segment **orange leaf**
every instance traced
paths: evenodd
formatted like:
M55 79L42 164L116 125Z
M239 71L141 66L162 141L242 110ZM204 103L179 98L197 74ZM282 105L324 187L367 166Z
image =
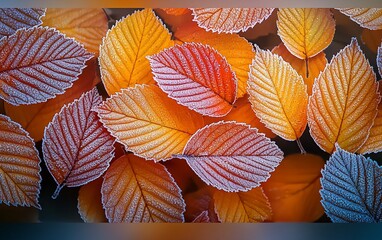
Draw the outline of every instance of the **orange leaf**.
M313 94L310 96L308 108L308 121L311 135L319 147L328 153L332 153L335 148L335 143L338 143L340 147L348 151L353 152L357 151L364 143L369 135L369 131L372 126L377 113L377 107L380 100L380 95L378 92L378 85L376 81L376 77L370 65L359 47L357 40L353 38L350 44L343 49L335 56L316 80L313 87Z
M221 222L226 223L239 223L258 222L262 222L270 218L272 214L270 205L267 198L264 194L262 187L258 187L246 192L232 193L216 190L213 196L215 205L215 210Z
M205 123L208 124L215 122L224 121L235 121L241 123L245 123L249 125L253 128L257 128L260 133L264 133L268 138L273 138L277 136L263 124L253 111L247 95L243 95L245 96L241 98L236 101L234 105L232 110L225 116L219 118L205 117L204 118Z
M64 94L56 96L56 97L45 102L29 105L14 106L8 103L5 103L5 111L7 115L19 123L30 135L36 142L40 141L43 137L44 129L52 119L54 115L59 112L62 107L80 97L82 93L91 90L100 80L96 72L96 66L97 64L95 60L89 60L87 63L88 65L81 74L78 80L74 82L73 86L66 90Z
M241 98L246 93L246 89L248 77L249 67L253 58L255 57L255 53L253 51L253 46L245 39L236 34L231 34L206 32L203 28L198 27L196 23L192 22L180 27L175 31L174 36L176 40L184 42L196 42L209 45L215 49L224 56L234 72L238 80L237 91L237 98Z
M167 27L168 25L172 32L174 32L179 28L183 28L185 24L186 25L194 21L191 20L193 19L192 12L191 10L188 10L185 14L181 15L173 15L166 13L163 9L159 8L157 8L156 10L155 8L155 13L159 16L166 25Z
M45 10L42 8L0 8L0 38L14 34L18 29L25 28L29 28L40 25L42 23L41 18L45 13Z
M108 20L105 12L101 9L81 8L83 9L61 8L48 8L45 15L42 19L44 26L54 27L62 33L69 37L73 37L78 41L84 44L85 48L90 52L94 52L97 57L99 50L99 46L108 29Z
M98 114L105 127L116 137L118 142L122 143L128 150L138 155L148 159L161 160L166 160L172 157L172 155L181 153L191 135L204 125L202 116L178 104L173 100L167 97L167 95L156 86L152 85L136 85L135 88L128 88L123 90L102 103L98 108Z
M165 50L155 55L149 57L150 64L155 80L163 91L167 93L169 97L175 99L178 103L204 115L217 117L226 115L232 109L232 105L236 99L237 80L228 63L225 58L210 46L206 45L191 43L185 43Z
M250 67L250 73L248 83L248 87L249 101L251 102L253 110L263 123L276 134L284 139L293 141L299 138L305 130L307 121L306 114L306 109L308 101L308 96L305 84L301 76L294 70L290 64L286 62L279 56L270 52L269 50L265 51L258 48L255 58Z
M194 223L206 223L210 222L209 215L208 217L208 212L209 211L205 210L192 221Z
M102 99L95 88L85 93L77 100L63 107L60 112L53 117L53 119L45 129L42 150L45 162L49 171L58 185L58 186L52 198L56 198L61 190L64 186L75 187L83 185L99 177L108 168L109 164L113 157L114 148L113 146L114 140L102 125L96 113L90 110L94 107L101 103Z
M289 52L283 43L275 47L272 52L282 57L286 62L290 63L293 68L303 77L304 81L307 86L308 94L311 95L314 81L324 69L327 63L327 60L324 52L321 52L314 57L303 60L296 57Z
M4 203L8 205L32 206L41 210L41 208L38 202L38 198L40 191L40 187L41 177L39 173L40 171L40 160L38 152L34 145L33 141L25 130L23 130L19 124L12 121L9 117L0 114L0 203Z
M274 142L272 142L262 134L258 133L257 129L251 128L247 125L234 122L218 122L206 126L195 133L188 142L184 149L183 154L177 157L185 159L194 172L207 184L220 189L231 192L244 191L254 188L258 186L269 178L270 174L283 158L283 153Z
M151 72L149 62L146 57L174 45L170 34L164 25L155 15L151 9L146 9L141 11L137 11L131 15L119 21L113 28L109 30L100 47L100 55L99 60L101 71L101 77L104 84L105 88L109 95L119 92L122 88L131 87L137 84L155 84Z
M228 33L236 33L241 31L245 31L249 28L254 27L258 23L260 23L266 19L270 16L274 9L272 8L193 8L194 21L198 23L199 26L209 31L221 33L221 32Z
M324 162L322 158L318 156L310 154L293 154L285 157L281 163L271 175L270 179L262 185L266 195L267 195L271 205L273 214L272 221L276 222L283 221L315 221L324 214L324 210L320 202L321 198L319 192L321 186L320 182L321 170L324 166Z
M105 222L107 221L101 200L101 189L103 178L101 177L86 184L81 187L78 193L78 205L77 205L79 213L84 222L94 223L101 222Z
M177 16L186 14L190 12L191 11L187 8L162 8L162 10L163 10L168 14Z
M371 30L375 30L382 29L382 9L380 8L338 8L339 11L344 14L350 17L350 19L359 24L361 27L366 28Z
M184 222L183 212L185 211L185 204L181 195L181 191L171 176L163 165L149 161L130 154L115 160L107 171L102 186L102 200L109 222Z
M370 133L366 141L362 147L358 150L359 153L364 154L374 152L378 152L382 151L382 142L381 138L382 134L382 101L381 101L378 106L378 112L373 125L370 130ZM379 92L382 93L382 85L380 81L379 82Z
M77 80L82 71L85 66L85 62L91 58L92 54L88 53L84 48L72 39L67 38L53 29L38 27L27 29L21 29L11 36L0 39L0 98L14 105L39 103L55 97L57 95L64 93L67 88L71 87L74 81Z
M333 39L335 30L335 22L329 8L286 8L284 9L279 9L277 25L278 29L278 34L288 50L295 56L301 59L306 59L315 56L329 46Z
M377 50L380 45L382 41L382 30L375 30L363 29L362 32L361 37L362 41L369 49L375 53L377 53Z

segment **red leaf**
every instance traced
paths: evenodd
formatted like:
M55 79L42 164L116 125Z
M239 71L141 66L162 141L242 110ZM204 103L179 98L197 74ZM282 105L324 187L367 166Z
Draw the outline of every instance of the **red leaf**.
M40 27L36 27L28 29L21 29L11 36L2 38L0 42L0 98L14 105L39 103L55 97L56 95L64 93L65 89L69 88L78 77L85 66L85 62L93 56L84 49L84 48L72 39L67 38L62 34L53 29Z
M183 155L177 156L186 159L188 164L201 179L208 184L220 189L227 191L246 191L256 187L269 178L270 174L283 158L283 152L278 148L276 144L255 129L247 125L234 122L218 122L206 126L195 133L188 142L183 152Z
M64 186L73 187L79 186L87 183L97 178L108 168L109 164L113 157L114 148L113 145L114 140L101 123L96 113L90 110L102 102L102 99L95 88L94 89L82 95L79 99L68 105L63 107L60 112L56 114L45 130L42 148L45 162L51 174L54 178L58 185L57 189L52 197L56 198L59 192Z
M236 101L237 83L237 79L231 68L225 58L215 50L207 45L191 43L187 43L182 45L177 45L150 57L149 58L152 72L161 89L180 104L204 115L217 117L226 115L232 108L232 104Z

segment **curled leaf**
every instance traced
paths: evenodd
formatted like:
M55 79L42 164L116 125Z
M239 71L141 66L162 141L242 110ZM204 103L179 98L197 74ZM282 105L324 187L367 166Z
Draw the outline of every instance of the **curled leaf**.
M36 27L28 29L21 29L11 36L2 38L0 42L0 97L9 103L14 105L39 103L55 97L56 95L64 93L67 88L71 87L73 83L78 77L85 66L85 62L93 56L84 49L84 48L72 39L67 38L62 34L53 29L41 27Z
M4 203L8 205L21 206L32 206L41 210L41 208L38 202L38 198L40 191L40 184L41 180L40 171L40 160L38 152L34 145L33 139L31 139L26 131L22 129L18 123L12 121L9 117L0 114L0 203Z
M152 85L136 85L135 88L124 89L120 92L112 96L100 105L97 110L101 121L111 134L116 137L118 142L122 143L128 150L144 158L158 160L168 160L172 155L181 153L191 135L204 125L202 116L178 104L173 100L167 97L167 95L156 86Z
M199 26L209 31L221 33L236 33L241 31L245 32L249 28L254 27L257 23L261 23L270 16L274 9L272 8L193 8L194 21L197 22Z
M343 150L337 144L337 148L330 158L322 172L323 177L321 178L322 190L320 191L322 198L322 203L325 209L326 214L330 217L333 222L369 222L373 223L382 221L382 173L381 169L376 162L369 158L366 158L361 155L356 155Z
M251 128L247 125L234 122L218 122L206 126L195 133L188 142L184 149L183 154L177 157L185 159L194 172L206 183L220 189L231 192L244 191L254 188L258 186L269 178L270 174L280 162L283 157L283 153L274 142L272 142L262 134L258 133L256 129Z
M101 176L109 166L109 164L113 157L114 148L113 146L114 140L103 126L96 113L91 110L102 102L102 99L95 88L83 94L79 99L68 105L64 106L58 114L56 114L45 130L42 148L45 162L49 171L58 185L57 189L52 197L56 198L63 186L74 187L83 185Z
M163 165L149 161L143 159L133 155L125 155L114 161L106 173L102 187L102 200L109 222L184 222L183 212L185 211L185 204L180 191L174 180Z
M316 80L313 87L313 93L309 100L308 111L308 121L311 135L320 148L329 153L333 153L335 142L344 149L351 152L357 151L364 143L369 135L369 131L372 126L377 113L377 107L380 100L380 95L378 92L378 85L376 81L376 77L370 65L359 47L357 41L354 37L350 44L343 49L335 56Z
M371 30L375 30L382 29L382 9L380 8L338 8L339 11L344 14L350 17L350 19L357 23L362 27L367 28Z
M165 50L155 55L149 57L151 68L155 80L163 91L167 93L169 97L175 99L178 103L204 115L217 117L226 115L232 109L232 105L236 99L237 80L235 75L225 58L214 49L207 45L191 43L185 43Z

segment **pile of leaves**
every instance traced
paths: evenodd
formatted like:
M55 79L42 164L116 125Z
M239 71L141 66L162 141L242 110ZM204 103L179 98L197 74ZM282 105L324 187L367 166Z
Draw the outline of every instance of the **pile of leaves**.
M78 211L84 222L253 222L276 221L316 221L324 215L334 222L380 222L382 218L382 171L371 155L382 151L382 89L374 70L382 71L382 9L332 9L214 8L196 9L142 9L115 21L110 10L96 9L0 9L0 97L2 101L0 112L0 204L44 208L39 202L42 178L39 172L46 168L57 184L56 191L51 193L54 200L68 187L78 187ZM361 45L355 36L344 40L345 44L332 58L323 51L333 47L337 22L345 19L363 29ZM277 33L274 40L261 41L273 30ZM361 47L372 53L373 59L367 59ZM314 143L315 151L303 147Z

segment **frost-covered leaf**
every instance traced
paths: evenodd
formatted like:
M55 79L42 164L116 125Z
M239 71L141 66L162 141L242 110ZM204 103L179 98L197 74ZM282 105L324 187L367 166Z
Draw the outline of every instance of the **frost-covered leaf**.
M105 88L109 95L119 92L122 88L131 87L137 84L155 84L151 72L149 62L145 57L150 55L155 54L164 49L174 45L170 33L159 19L155 15L151 9L146 9L134 13L119 21L113 28L109 30L100 48L100 55L99 59L101 70L101 75Z
M118 142L122 143L127 149L135 154L147 159L160 160L168 160L172 155L181 153L191 135L204 125L202 116L191 110L178 104L167 96L161 89L153 85L136 85L135 88L127 88L112 96L101 104L98 108L98 114L105 127L116 137Z
M101 177L95 180L88 183L82 186L81 187L78 193L78 203L77 207L80 215L84 222L92 223L105 222L107 221L104 210L102 204L101 197L102 199L101 192L101 187L103 182L103 178Z
M372 30L375 30L382 29L382 9L380 8L338 8L339 11L346 15L350 17L350 19L357 23L362 27Z
M340 51L330 62L316 80L313 87L313 92L309 99L308 112L308 122L311 135L320 148L329 153L333 153L335 143L337 143L344 149L351 152L357 151L364 143L369 135L369 131L372 126L377 113L377 107L380 100L380 95L378 92L378 85L376 81L376 76L367 60L359 47L357 41L354 37L350 44Z
M377 64L379 73L382 78L382 41L381 40L381 45L379 48L378 46L377 60Z
M303 77L304 81L307 86L308 95L311 95L314 81L324 69L326 67L327 61L325 53L321 52L314 57L303 60L296 57L290 53L283 43L272 49L272 53L274 53L282 57L286 62L290 63L293 68Z
M0 39L3 37L12 35L14 33L19 29L24 28L29 28L40 25L42 22L40 18L45 14L45 9L39 8L0 8Z
M59 113L55 115L45 130L42 148L45 162L49 171L58 185L57 189L52 197L56 198L63 186L74 187L83 185L99 177L109 166L109 164L113 157L114 147L113 148L114 139L103 126L96 113L91 110L102 102L102 98L95 89L85 93L77 100L63 107Z
M283 152L278 148L276 144L255 129L247 125L234 122L218 122L206 126L195 133L188 142L184 149L183 154L178 156L185 159L189 165L200 178L206 183L220 189L231 192L244 191L254 188L258 186L269 178L270 174L280 162L283 157Z
M192 43L186 43L182 45L177 45L171 48L164 50L157 54L149 57L150 64L155 80L163 91L167 93L169 97L175 99L178 103L204 115L217 117L226 115L232 108L232 104L236 101L237 79L226 59L214 49L207 45Z
M181 191L171 176L163 165L146 160L130 154L131 155L125 155L114 161L106 173L102 187L102 200L109 222L184 222L183 212L185 211L185 204L181 194Z
M40 184L41 180L40 171L40 160L38 152L34 145L34 141L31 139L26 131L22 129L18 123L12 121L9 117L0 114L0 203L4 203L8 205L21 206L32 206L41 209L41 208L38 202L38 198L40 191Z
M308 101L308 96L306 86L301 76L294 70L290 64L286 62L279 56L270 52L257 48L256 56L251 65L247 91L249 95L249 99L252 105L253 110L263 123L276 134L284 139L293 141L299 138L305 130L307 121L306 112Z
M232 192L225 192L220 190L216 190L213 195L216 213L221 221L221 222L226 223L239 223L258 222L262 222L271 218L272 213L270 204L261 187L257 187L247 192L240 192L236 193Z
M295 56L301 59L306 59L315 56L329 46L333 39L335 30L335 21L329 8L284 8L277 11L278 17L277 25L278 29L278 34L288 50Z
M64 94L58 95L54 98L41 103L26 105L15 106L5 102L5 112L9 117L20 124L30 135L36 142L42 140L45 128L52 119L55 114L59 112L64 105L70 103L81 96L83 92L91 90L94 86L100 82L100 79L96 71L97 62L93 59L87 62L87 66L80 75L78 80L75 81L71 87L66 90Z
M382 222L382 171L376 162L369 158L366 158L361 155L356 155L343 150L337 145L337 148L330 158L322 172L323 177L321 178L322 190L320 191L322 198L322 203L325 209L326 214L330 217L333 222Z
M206 210L204 211L197 216L192 222L195 223L206 223L210 222L210 220L208 215L208 211Z
M47 8L46 15L42 18L43 24L41 25L55 28L68 37L73 37L79 42L83 44L86 49L90 52L95 53L97 57L99 52L99 47L102 42L102 38L105 36L108 29L108 20L106 15L102 8L95 9L89 8L74 9L70 8Z
M197 22L199 26L209 31L221 33L236 33L241 31L245 32L249 28L254 27L257 23L261 23L270 16L274 9L272 8L193 8L194 21Z
M249 67L255 55L252 44L249 43L245 38L241 37L237 34L216 33L208 32L201 28L194 22L191 22L178 28L174 32L175 39L182 42L196 42L209 45L215 49L224 56L234 72L238 80L237 89L237 98L243 97L246 92L246 89L248 77Z
M265 183L261 184L265 193L269 200L272 210L272 217L270 220L274 222L312 222L317 220L324 214L324 210L320 202L321 198L319 191L321 188L320 180L321 174L321 170L324 166L324 160L319 156L311 154L292 154L285 157L280 164Z
M0 39L0 98L14 105L39 103L55 97L56 95L64 93L67 88L71 87L73 83L78 77L85 66L85 62L93 56L84 49L84 48L72 39L67 38L63 35L53 29L41 27L36 27L28 29L21 29L11 36Z

